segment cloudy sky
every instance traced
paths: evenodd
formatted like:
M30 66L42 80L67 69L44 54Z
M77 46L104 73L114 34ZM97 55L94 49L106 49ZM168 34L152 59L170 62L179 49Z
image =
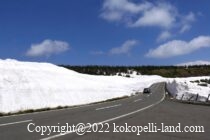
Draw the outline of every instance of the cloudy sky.
M209 0L192 0L188 1L184 0L128 0L26 0L0 0L0 59L15 59L25 61L49 62L57 64L84 65L172 65L186 62L201 61L210 61L210 17Z

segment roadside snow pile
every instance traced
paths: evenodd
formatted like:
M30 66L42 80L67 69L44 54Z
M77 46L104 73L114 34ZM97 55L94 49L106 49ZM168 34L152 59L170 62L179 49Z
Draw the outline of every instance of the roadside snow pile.
M128 96L138 91L142 91L146 87L147 87L156 82L164 81L164 78L157 76L142 76L140 75L133 78L129 78L118 76L95 76L83 74L78 73L52 64L46 63L24 62L13 60L0 60L0 113L5 113L22 111L31 109L52 108L60 106L69 106L78 105L96 102L118 97Z
M188 78L168 78L167 81L167 88L170 93L177 99L188 100L191 98L191 100L195 100L197 98L197 101L206 101L210 93L210 89L209 85L205 87L206 86L201 86L197 83L192 81L198 81L202 79L209 79L210 77L190 77ZM198 95L198 99L196 96Z

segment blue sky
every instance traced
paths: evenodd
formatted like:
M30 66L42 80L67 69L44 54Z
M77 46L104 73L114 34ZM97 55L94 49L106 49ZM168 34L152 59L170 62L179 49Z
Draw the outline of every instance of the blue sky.
M210 61L210 17L209 0L191 0L189 1L177 0L144 1L138 0L49 0L0 0L0 59L15 59L23 61L29 61L48 62L56 64L85 65L170 65L200 60Z

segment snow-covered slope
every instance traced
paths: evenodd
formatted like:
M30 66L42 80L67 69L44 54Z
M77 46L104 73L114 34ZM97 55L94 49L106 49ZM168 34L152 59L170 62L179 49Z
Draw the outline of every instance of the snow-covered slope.
M0 113L16 112L31 109L37 109L50 107L78 105L107 100L107 99L129 95L138 91L142 91L144 87L146 87L156 82L165 80L159 76L137 76L134 78L129 78L118 76L96 76L81 74L52 64L46 63L24 62L13 60L0 60Z

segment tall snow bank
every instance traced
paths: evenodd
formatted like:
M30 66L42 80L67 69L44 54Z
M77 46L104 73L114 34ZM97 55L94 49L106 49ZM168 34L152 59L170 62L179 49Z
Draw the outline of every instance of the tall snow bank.
M142 91L146 87L153 83L163 81L163 79L159 76L137 76L133 78L129 78L118 76L96 76L81 74L52 64L46 63L24 62L13 60L0 60L0 113L16 112L31 109L51 108L59 106L69 106L78 105L107 100L107 99L129 95L137 91Z
M191 81L199 80L204 79L209 79L210 77L206 77L204 76L202 77L198 77L180 78L168 78L167 81L167 88L168 90L172 95L173 96L180 100L182 97L182 100L187 100L194 96L192 99L194 100L196 98L197 94L199 95L198 100L199 101L206 101L207 98L210 93L210 87L206 87L200 86L196 83L192 83Z

